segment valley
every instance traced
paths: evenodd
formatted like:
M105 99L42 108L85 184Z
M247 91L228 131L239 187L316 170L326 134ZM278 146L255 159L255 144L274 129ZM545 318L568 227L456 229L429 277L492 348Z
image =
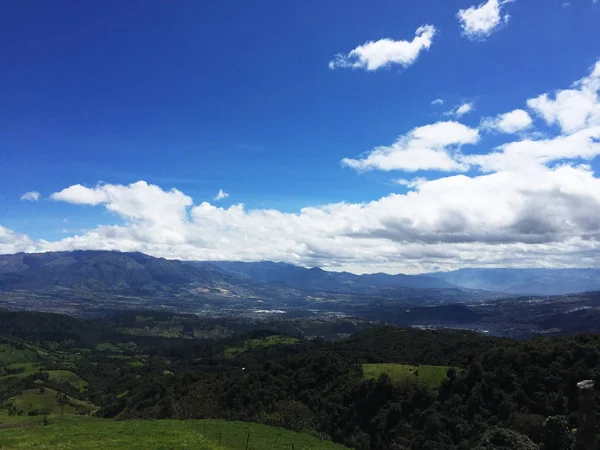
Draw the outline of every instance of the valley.
M0 307L12 310L51 312L89 318L101 317L114 311L160 310L165 312L191 314L207 319L232 318L249 319L261 321L308 318L331 322L344 318L356 318L367 321L425 328L445 327L472 330L498 336L526 338L538 335L598 331L596 316L600 315L600 295L596 292L549 295L519 295L458 286L445 281L436 281L440 274L421 276L375 274L371 275L357 275L304 268L282 263L189 262L168 260L135 253L90 251L0 256ZM477 273L470 285L500 288L522 283L529 278L544 279L540 270L512 270L499 273L505 284L500 286L497 269L486 269ZM595 270L559 271L548 269L546 277L556 273L563 284L574 278L585 279L588 286L595 286ZM468 285L465 279L466 268L461 275L449 273L446 279ZM490 280L488 284L481 284L485 277Z

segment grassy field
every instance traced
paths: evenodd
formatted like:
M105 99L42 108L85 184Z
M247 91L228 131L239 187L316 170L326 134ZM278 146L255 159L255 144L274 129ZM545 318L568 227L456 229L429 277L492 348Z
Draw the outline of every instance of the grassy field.
M129 366L135 368L143 367L144 365L143 361L135 360L134 361L127 362Z
M244 450L250 432L248 450L270 450L291 449L294 442L294 450L345 450L343 446L319 440L309 435L252 423L215 420L191 420L187 421L167 420L139 421L122 421L76 416L50 416L48 425L44 426L34 422L35 426L25 426L0 430L0 449L60 449L64 450L123 449L134 448L149 449ZM30 418L24 418L24 425Z
M249 350L276 345L290 345L298 343L299 339L293 337L281 335L273 335L258 339L250 339L243 342L242 345L229 347L224 352L224 358L232 358L241 353Z
M74 388L81 392L85 391L87 389L88 383L77 375L72 372L65 370L50 370L48 372L50 381L68 383Z
M49 425L27 426L0 430L0 449L57 449L66 450L123 449L137 448L142 449L178 449L215 450L219 448L199 434L193 432L181 422L151 421L120 422L86 417L68 416L49 417Z
M42 367L42 363L48 363L53 364L57 359L55 355L30 344L18 343L0 337L0 399L2 395L23 378L35 373Z
M21 410L25 416L31 411L36 411L40 412L47 411L51 414L60 414L61 408L57 401L57 391L47 388L42 392L38 389L25 390L21 395L15 396L8 400L7 404L11 404L15 406L17 410ZM92 403L68 397L68 403L64 406L64 414L73 414L88 413L98 409Z
M100 343L95 346L96 350L100 351L104 351L116 353L122 353L122 350L116 346L110 343Z
M0 382L2 382L2 379L7 377L14 376L20 378L28 376L38 371L41 365L33 362L21 362L17 363L12 363L7 365L5 370L3 373L11 373L8 375L0 376Z
M419 380L433 387L439 386L442 380L446 378L449 367L445 366L415 365L394 364L390 363L388 364L363 364L364 377L374 379L379 377L383 373L388 374L391 379L395 381L410 380Z
M25 344L21 345L22 349L15 346L8 342L0 342L0 362L6 366L17 363L34 363L42 360L48 356L48 352L43 351L33 346Z

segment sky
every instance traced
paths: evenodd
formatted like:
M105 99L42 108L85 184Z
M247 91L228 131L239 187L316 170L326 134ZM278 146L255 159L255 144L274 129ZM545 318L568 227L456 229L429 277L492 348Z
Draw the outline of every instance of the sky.
M468 267L600 267L600 0L424 0L420 2L343 0L227 0L216 2L142 0L104 2L7 0L0 18L0 253L95 249L139 251L160 257L189 260L269 260L355 272L419 273Z

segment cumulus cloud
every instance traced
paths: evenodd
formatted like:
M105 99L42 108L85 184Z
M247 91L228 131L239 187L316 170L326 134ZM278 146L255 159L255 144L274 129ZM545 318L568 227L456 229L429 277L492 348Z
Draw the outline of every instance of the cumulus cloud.
M229 194L221 189L220 189L216 196L214 198L215 201L219 201L229 197Z
M224 209L206 202L193 206L182 205L180 195L174 191L162 191L162 201L176 206L167 208L171 217L157 224L154 215L144 210L144 201L130 202L130 196L151 197L161 188L143 183L126 186L112 186L117 195L102 207L120 211L125 225L100 226L83 234L48 243L36 243L39 250L83 249L87 248L145 252L158 256L188 259L206 259L275 260L337 268L362 267L364 271L378 270L388 267L395 271L410 272L431 270L435 267L451 267L458 261L465 265L499 264L536 265L543 256L556 265L578 260L580 265L597 250L600 234L600 183L588 166L561 166L551 168L540 166L529 172L509 170L473 177L455 175L432 181L416 180L410 184L415 188L405 194L391 194L375 201L357 204L338 203L306 208L295 214L263 209L247 210L241 203ZM33 243L21 236L19 246L31 248ZM114 205L130 205L125 212Z
M38 201L40 198L40 193L36 191L31 191L24 193L20 198L20 200L29 201Z
M418 28L412 41L403 40L397 41L387 38L376 41L369 41L364 44L357 47L346 54L337 54L333 60L329 62L329 69L343 68L364 69L368 71L373 71L393 64L397 64L402 66L407 67L415 63L422 51L429 49L436 33L436 28L431 25L425 25Z
M401 178L394 180L395 183L399 185L405 186L409 188L414 188L418 186L427 182L428 180L424 177L416 177L410 180L402 178Z
M475 110L474 105L472 102L464 102L452 109L444 113L445 115L449 116L453 116L459 118Z
M482 40L488 37L502 25L507 23L510 17L509 14L502 14L502 6L515 0L489 0L486 2L482 3L477 6L472 6L467 9L461 9L457 14L462 29L463 35L473 40Z
M16 232L0 225L0 254L10 254L20 252L28 252L35 251L39 248L28 236Z
M497 131L503 133L516 133L527 129L531 127L533 122L529 114L525 111L521 109L516 109L516 110L503 114L501 114L494 118L484 118L481 123L481 128Z
M193 260L272 260L358 272L388 271L410 273L469 266L503 266L600 267L600 180L589 165L581 163L600 155L600 126L594 117L597 101L575 122L569 121L552 136L537 139L529 135L502 135L507 141L492 150L473 145L466 154L459 151L462 145L480 143L479 131L456 122L440 122L412 129L390 146L373 149L363 160L348 159L345 164L361 169L416 171L425 167L469 172L450 174L434 180L421 177L395 180L398 184L410 188L402 193L393 193L366 203L336 203L307 207L293 213L269 209L249 209L240 203L226 208L206 202L198 203L177 189L168 190L142 181L128 185L101 184L93 187L72 186L52 195L55 200L107 209L118 217L120 225L102 225L53 242L34 240L17 232L0 226L0 252L88 249L108 249L145 252L156 256ZM561 105L570 110L570 104L558 101L558 94L551 100L553 113L546 120L561 125L564 116ZM574 91L589 90L598 69L595 65L590 75L575 85ZM505 115L500 115L494 123L500 124Z
M526 139L507 143L500 146L491 153L465 156L461 162L471 165L477 166L484 171L520 170L524 171L530 168L557 162L567 159L585 159L590 160L600 154L600 125L570 135L538 140Z
M437 98L431 102L431 105L442 105L444 104L444 100L440 98Z
M67 202L75 204L88 205L97 205L106 201L106 195L102 190L90 189L84 186L77 184L64 189L59 192L51 194L50 198L54 200Z
M584 128L600 124L600 102L599 98L600 84L600 61L598 61L592 69L589 75L573 84L571 89L557 91L554 95L544 94L528 100L526 105L551 125L558 125L564 133L571 133Z
M356 159L346 158L341 162L346 166L359 170L402 170L407 171L432 170L461 172L467 170L468 166L458 161L456 156L462 145L476 143L479 138L479 132L475 130L457 122L450 121L448 122L441 122L416 128L412 130L407 134L398 138L395 143L389 146L376 147L364 159Z

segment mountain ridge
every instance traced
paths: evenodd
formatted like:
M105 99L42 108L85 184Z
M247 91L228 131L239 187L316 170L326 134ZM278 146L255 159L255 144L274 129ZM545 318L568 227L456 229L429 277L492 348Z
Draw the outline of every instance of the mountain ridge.
M53 287L102 291L149 292L169 292L186 286L199 285L208 288L228 285L246 288L258 285L268 286L272 285L309 292L334 292L354 294L393 293L394 289L453 289L507 294L546 295L557 295L600 290L600 269L588 268L566 269L531 268L516 269L508 268L466 268L448 272L436 272L416 275L376 273L358 275L353 273L328 271L318 267L307 268L283 262L193 261L159 258L138 252L125 252L102 250L76 250L70 251L0 255L0 290L15 289L42 289Z
M319 290L343 292L366 292L374 288L393 288L402 287L432 289L450 289L459 287L446 281L430 276L397 274L393 275L378 273L358 275L348 272L335 272L327 271L317 267L311 268L306 268L286 263L266 261L262 262L213 261L202 261L195 264L211 264L226 272L262 283L280 283L296 289L311 290Z
M426 275L443 280L466 289L478 289L509 294L546 295L559 295L600 290L600 269L588 268L521 268L517 269L507 268L466 268L448 272L433 272Z

